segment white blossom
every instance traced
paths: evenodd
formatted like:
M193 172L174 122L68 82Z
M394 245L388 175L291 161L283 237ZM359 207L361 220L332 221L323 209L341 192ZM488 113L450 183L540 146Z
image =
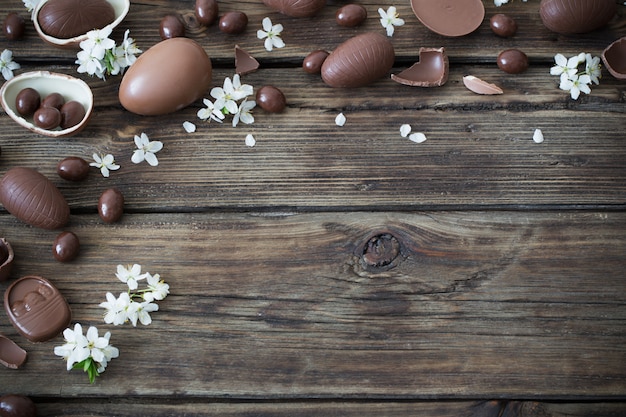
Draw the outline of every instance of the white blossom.
M14 77L13 70L16 70L20 68L19 64L13 61L13 55L12 50L4 49L0 56L0 70L5 80L9 80Z
M221 123L225 116L219 109L215 108L214 104L210 100L205 98L203 102L206 107L201 109L197 111L197 117L203 120L214 120Z
M591 82L590 76L585 74L581 75L576 75L568 78L565 73L561 75L561 82L559 88L566 91L569 91L572 99L577 100L581 92L583 92L586 94L590 94L591 91L589 85Z
M395 6L390 6L386 12L381 8L377 9L380 16L380 22L382 26L386 29L387 36L391 37L394 33L395 27L404 25L405 23L403 19L399 18L399 15Z
M245 100L241 103L233 117L232 126L236 127L239 121L240 121L246 124L250 124L254 123L254 118L252 114L251 115L251 110L256 106L256 102L253 100L249 101L244 99Z
M131 159L133 163L139 163L145 160L152 166L158 166L158 160L155 154L160 151L163 147L163 143L159 141L150 141L148 136L142 132L140 136L136 135L134 137L134 142L138 149L133 152Z
M265 17L262 22L263 30L258 30L257 35L258 39L265 39L264 46L267 51L272 51L274 47L278 48L282 48L286 45L281 38L280 35L283 30L282 24L273 25L269 17Z
M121 167L115 163L114 156L110 154L103 155L99 155L95 153L92 156L95 162L91 162L90 165L91 166L99 168L103 177L109 177L110 171L113 170L117 170Z

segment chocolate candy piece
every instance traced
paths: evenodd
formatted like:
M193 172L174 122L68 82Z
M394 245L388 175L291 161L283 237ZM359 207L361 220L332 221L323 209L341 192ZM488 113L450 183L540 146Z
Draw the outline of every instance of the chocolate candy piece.
M57 174L62 178L66 180L73 181L82 181L87 178L90 168L88 162L82 158L73 156L65 158L58 163L57 168Z
M9 277L11 272L14 259L14 252L9 242L4 238L0 238L0 282L7 280Z
M575 0L542 0L540 4L540 16L544 25L551 31L563 34L577 34L590 32L606 25L615 15L617 11L617 6L615 0L589 0L585 1Z
M218 5L217 0L196 0L195 7L195 15L197 20L200 24L204 26L208 26L212 24L217 18L218 14Z
M339 9L336 13L336 21L340 26L349 27L353 27L361 25L365 21L367 17L367 13L366 9L362 6L358 4L347 4Z
M21 395L11 394L7 394L0 397L0 417L37 417L37 410L33 401L28 397Z
M27 167L14 167L7 171L0 181L0 201L9 212L19 219L33 226L48 229L55 229L64 226L69 220L70 209L63 195L49 179L35 170Z
M26 276L19 279L9 286L4 295L4 304L7 315L11 323L24 337L33 342L42 342L52 339L60 333L69 325L71 318L71 313L69 305L55 286L43 277L35 276Z
M18 40L22 38L24 34L25 28L25 22L23 18L16 13L12 12L8 13L4 21L4 29L5 37L9 40Z
M115 20L115 12L112 5L105 0L48 0L41 8L37 17L40 26L44 33L50 36L61 39L66 39L78 36L84 34L93 29L101 29L111 23Z
M617 79L623 80L626 79L626 36L611 43L602 53L601 58L611 75Z
M113 223L118 221L123 216L124 198L121 192L115 188L111 188L104 191L101 195L98 202L98 212L101 219L107 223Z
M57 93L52 93L48 95L41 101L41 107L52 107L56 108L60 110L64 104L65 103L65 99L64 98L61 94Z
M326 4L326 0L263 0L263 3L267 6L279 12L292 17L311 17L318 13Z
M517 49L510 49L502 51L498 56L497 59L497 64L499 68L503 71L511 74L515 74L523 72L528 68L529 64L528 58L525 53Z
M235 61L236 73L242 75L250 73L254 71L259 68L259 62L247 52L236 45L235 48Z
M61 262L68 262L74 259L78 256L80 248L80 244L78 238L73 232L65 231L59 234L56 238L53 244L53 255L55 259Z
M23 89L17 94L16 99L16 109L19 114L23 116L29 116L33 114L40 106L41 99L39 93L33 88L28 87Z
M248 18L245 13L236 11L231 11L233 12L228 12L221 17L219 21L219 29L223 32L229 34L239 34L244 32L247 26L248 22Z
M53 107L41 107L35 111L33 118L33 123L37 126L43 129L51 130L59 126L61 122L61 113L57 108Z
M256 98L256 103L263 109L269 112L277 113L283 111L286 105L286 100L284 95L281 90L273 86L269 85L261 88L257 91Z
M8 368L15 369L19 368L25 361L27 356L27 352L22 349L16 344L11 340L4 336L5 335L0 334L0 363ZM0 397L0 416L4 416L1 404L2 400Z
M312 74L320 74L323 62L326 60L329 55L328 51L319 50L315 50L307 55L303 61L302 66L305 72Z
M387 37L377 32L367 32L349 39L340 45L327 57L322 66L321 73L323 81L331 87L357 87L364 86L386 75L392 67L395 59L395 54L393 46Z
M70 128L80 123L84 118L86 114L85 108L82 104L75 100L71 100L66 103L62 106L60 110L61 117L60 128L65 129Z
M160 25L160 35L163 40L172 38L177 37L185 37L185 27L183 22L180 16L176 14L168 14L161 20Z
M449 61L444 48L420 48L419 53L419 61L407 69L396 75L392 73L391 78L395 81L405 85L425 87L441 86L446 83L448 78L449 66Z
M497 35L503 37L510 37L514 36L517 30L517 24L515 20L507 15L499 13L492 16L490 20L490 26L493 32Z

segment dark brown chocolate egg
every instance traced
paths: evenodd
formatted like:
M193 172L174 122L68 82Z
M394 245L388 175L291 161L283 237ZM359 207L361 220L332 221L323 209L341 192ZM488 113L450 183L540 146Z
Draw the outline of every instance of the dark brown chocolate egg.
M223 32L229 34L240 34L244 32L247 26L248 22L248 18L245 13L236 11L231 11L233 12L228 12L221 17L219 21L219 29Z
M78 36L84 34L93 29L100 29L115 21L115 12L111 3L105 0L48 0L40 9L37 17L40 27L45 34L61 39L66 39Z
M15 394L7 394L0 397L0 417L37 417L37 410L35 404L29 397Z
M323 82L332 87L357 87L364 86L386 75L392 67L395 59L395 54L393 46L386 36L376 32L368 32L349 39L337 47L327 58L322 65L321 72Z
M114 223L121 219L123 214L124 202L123 194L117 188L111 188L104 191L101 195L98 202L98 212L101 219L107 223Z
M53 255L56 260L60 262L68 262L74 259L78 256L80 249L80 245L78 237L72 232L68 231L64 231L59 234L55 239L53 245Z
M497 35L503 37L510 37L514 36L517 31L517 24L515 20L507 15L499 13L492 16L490 20L490 26L493 32Z
M9 40L17 40L21 39L24 35L25 29L25 21L19 14L12 12L8 13L4 21L4 31L5 37Z
M329 55L329 52L321 50L316 50L307 55L303 61L302 66L305 72L312 74L320 74L323 62L326 60Z
M90 167L87 161L79 157L72 156L62 159L57 165L57 174L62 178L69 181L76 181L76 182L85 180L88 176Z
M54 129L60 126L61 120L61 113L57 108L53 107L43 107L43 106L35 111L33 118L33 123L37 126L43 129L50 130Z
M162 40L178 37L185 37L185 27L183 22L180 16L176 14L169 14L164 16L160 23L160 31L159 29L160 36Z
M212 24L217 18L218 14L218 5L217 0L196 0L195 7L195 15L197 20L200 24L204 26L208 26Z
M358 4L347 4L339 9L336 13L336 21L339 25L347 27L353 27L361 25L365 21L367 17L367 13L366 9L362 6Z
M269 85L261 88L257 91L256 98L256 103L263 109L269 112L276 113L282 112L286 105L286 99L284 95L281 90L273 86Z
M509 49L503 51L498 55L497 60L497 64L500 69L505 72L512 74L517 74L526 71L529 65L528 57L525 53L517 49Z
M52 107L56 108L60 110L63 105L65 101L64 97L59 93L52 93L48 95L41 101L41 107Z
M86 114L85 108L82 104L75 100L71 100L66 103L62 106L60 110L61 116L61 120L60 127L63 129L71 128L81 122L84 118Z
M17 94L16 99L16 109L19 114L23 116L29 116L33 114L40 106L41 100L39 93L33 88L28 87L23 89Z
M263 0L263 3L267 6L279 12L292 17L311 17L318 13L326 4L326 0Z
M69 220L70 209L64 197L55 185L46 177L34 169L23 167L14 167L5 173L0 182L0 201L9 212L19 219L33 226L48 229L56 229L64 226Z
M544 25L551 31L563 34L575 34L586 33L600 28L606 25L615 15L617 11L617 6L615 0L542 0L540 4L540 16Z

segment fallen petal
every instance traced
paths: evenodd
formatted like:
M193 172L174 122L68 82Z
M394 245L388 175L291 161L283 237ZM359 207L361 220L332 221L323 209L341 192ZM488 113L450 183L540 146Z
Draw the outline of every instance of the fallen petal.
M426 136L423 133L419 132L418 133L414 133L410 135L409 134L409 139L414 142L417 143L421 143L427 140Z
M488 95L503 94L503 90L499 87L494 84L489 83L482 80L481 79L471 75L463 77L463 82L466 88L475 93L479 94Z
M536 129L534 132L533 137L533 141L536 143L541 143L544 141L544 137L542 132L540 129Z

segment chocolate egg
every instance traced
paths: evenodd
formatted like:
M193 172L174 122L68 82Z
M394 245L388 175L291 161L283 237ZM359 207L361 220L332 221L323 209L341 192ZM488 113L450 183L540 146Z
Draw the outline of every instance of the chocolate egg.
M490 27L495 34L502 37L509 37L514 36L517 30L517 24L515 20L509 16L501 13L493 15L490 19Z
M68 222L70 211L67 202L56 186L46 177L34 169L25 167L14 167L5 173L0 182L0 201L9 212L19 219L33 226L48 229L54 229L62 227Z
M267 6L279 12L292 17L311 17L318 13L326 4L326 0L263 0L263 3Z
M273 86L269 85L260 88L256 94L256 103L263 109L269 112L276 113L282 112L286 105L286 99L284 95L281 90Z
M503 71L512 74L517 74L526 71L529 65L528 57L525 53L517 49L510 49L502 51L498 56L497 59L497 66Z
M198 22L199 23L204 26L208 26L212 24L217 18L218 14L218 5L217 0L196 0L195 7L195 15Z
M219 29L223 32L229 34L240 34L244 32L247 26L248 22L248 18L246 14L242 12L234 11L225 13L220 19L219 22Z
M563 34L575 34L586 33L600 28L606 25L615 15L617 11L617 6L614 0L542 0L540 4L540 16L544 25L551 31Z
M68 262L74 259L79 255L80 245L78 237L73 232L65 231L59 234L55 239L53 245L53 255L56 260L60 262Z
M0 416L5 417L37 417L37 410L35 404L29 397L15 394L6 394L0 397Z
M367 11L362 5L358 4L347 4L340 8L336 13L335 17L337 22L340 26L349 27L353 27L361 25L365 21L367 17Z
M395 59L395 54L393 46L386 36L376 32L367 32L349 39L337 47L326 59L322 64L321 73L323 81L331 87L357 87L364 86L386 75L392 67Z
M168 14L161 19L160 26L160 31L159 29L160 36L162 40L178 37L185 37L185 27L181 17L177 14Z
M90 167L87 161L79 157L72 156L62 159L57 165L57 174L62 178L69 181L81 181L87 178L89 173Z
M101 195L98 202L98 212L101 219L107 223L114 223L121 219L123 214L124 200L123 194L117 188L111 188L104 191Z
M119 88L119 99L121 103L127 110L140 115L162 115L182 109L202 97L210 86L212 73L212 67L210 59L202 47L196 42L187 38L172 38L158 43L143 53L124 75Z
M8 13L4 21L4 29L5 37L9 40L18 40L22 38L24 34L25 28L25 21L19 14L12 12Z
M115 12L113 6L105 0L48 0L39 10L37 17L38 23L45 34L59 38L72 38L83 34L95 28L102 28L115 20Z

